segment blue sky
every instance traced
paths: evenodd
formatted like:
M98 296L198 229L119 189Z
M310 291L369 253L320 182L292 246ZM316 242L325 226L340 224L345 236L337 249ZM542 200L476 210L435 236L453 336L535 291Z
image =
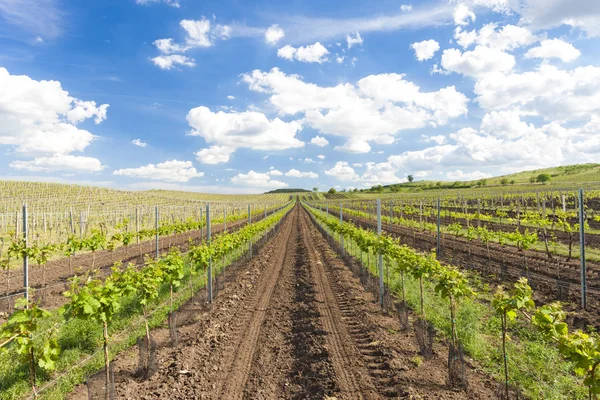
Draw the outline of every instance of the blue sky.
M476 179L525 169L599 160L600 145L600 2L574 0L356 1L251 1L135 0L74 1L58 0L0 0L0 178L95 184L128 189L166 188L213 192L260 192L280 187L359 188L405 181L409 173L418 179L455 180Z

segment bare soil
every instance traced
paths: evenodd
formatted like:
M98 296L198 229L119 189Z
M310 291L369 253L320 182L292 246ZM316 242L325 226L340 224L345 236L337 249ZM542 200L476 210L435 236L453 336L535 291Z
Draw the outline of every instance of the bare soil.
M83 253L72 257L70 270L68 258L62 258L48 262L46 269L46 286L43 285L43 269L30 260L29 267L29 285L33 289L34 297L42 307L49 310L60 307L66 300L61 294L67 289L68 279L76 275L82 274L95 268L102 277L111 273L111 269L115 262L132 263L139 265L143 263L145 257L154 257L156 244L155 239L143 241L139 244L131 244L126 248L122 246L113 251L105 250L98 251L94 257L91 252ZM23 286L23 272L22 268L6 270L0 277L0 322L4 321L3 317L12 311L15 300L22 296ZM204 240L205 229L159 238L159 253L164 253L174 246L183 251L187 251L191 240L193 244L197 244ZM243 220L227 224L227 231L236 230L244 226L247 222ZM210 227L213 235L223 232L224 225L220 224ZM261 216L256 216L254 220L259 220Z
M195 299L184 306L189 312L185 325L179 328L180 342L175 348L168 345L168 329L155 329L151 334L158 343L158 371L146 380L134 375L137 358L136 348L129 350L116 357L114 362L117 398L132 399L168 398L173 399L375 399L390 398L423 399L483 399L494 398L493 388L497 386L491 378L477 371L472 362L468 368L469 390L457 391L447 387L447 346L436 342L434 357L417 365L413 361L418 354L414 332L401 330L398 319L382 311L342 259L337 255L312 222L306 211L298 205L288 216L272 239L248 262L235 268L230 280L219 292L211 307L204 307ZM72 393L71 399L85 399L87 395L83 384Z

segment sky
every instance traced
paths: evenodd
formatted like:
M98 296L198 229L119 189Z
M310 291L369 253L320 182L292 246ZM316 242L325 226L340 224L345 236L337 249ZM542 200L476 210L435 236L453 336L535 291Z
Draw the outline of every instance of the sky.
M372 1L112 0L0 0L0 179L65 182L129 189L168 189L223 193L257 193L280 188L348 189L403 182L412 174L416 179L458 181L484 178L528 169L600 161L600 0L476 0Z

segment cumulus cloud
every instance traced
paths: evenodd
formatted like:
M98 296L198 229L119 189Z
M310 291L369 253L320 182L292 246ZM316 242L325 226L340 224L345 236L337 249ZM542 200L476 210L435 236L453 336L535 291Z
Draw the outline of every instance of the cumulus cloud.
M323 160L327 157L324 155L317 155L317 158L321 159L319 160Z
M105 168L97 158L81 156L58 154L48 157L38 157L30 161L14 161L9 164L10 167L17 170L25 170L35 172L74 171L81 172L100 172Z
M356 32L353 37L351 34L346 36L346 40L348 49L349 49L356 45L360 45L359 46L363 44L363 40L359 32Z
M454 32L454 37L459 45L464 48L468 48L472 45L480 45L502 50L513 50L517 48L530 45L538 41L538 37L525 27L508 24L500 27L497 23L488 23L479 30L465 31L461 27L457 27Z
M571 44L560 39L549 39L541 42L540 46L528 50L524 57L529 58L544 58L542 59L558 58L565 62L571 62L578 58L582 53Z
M242 112L227 112L221 111L213 112L207 107L201 106L190 110L187 116L187 120L192 129L188 135L202 137L208 143L215 144L209 149L201 150L197 155L202 162L211 161L210 163L227 162L231 154L238 148L250 148L254 150L281 150L304 147L304 143L296 138L296 133L302 129L302 125L296 121L286 122L278 118L270 120L262 113L250 111Z
M169 70L177 66L182 66L195 67L195 59L182 54L192 49L199 48L204 48L213 46L217 40L226 40L230 38L232 32L232 28L226 25L214 24L204 16L198 20L191 20L185 19L180 21L180 26L185 32L185 38L184 43L177 43L173 38L166 38L155 40L153 44L161 54L151 59L154 64L160 68L165 70Z
M123 176L140 179L153 180L171 182L187 182L191 179L201 177L205 174L202 172L198 172L193 166L192 162L186 161L171 160L162 163L154 164L150 164L136 168L130 168L120 169L113 171L113 175Z
M484 109L500 109L517 107L524 112L540 116L546 120L568 121L587 120L600 113L600 67L590 66L579 67L572 70L563 70L551 65L541 65L536 70L520 73L513 73L505 75L500 74L484 77L475 84L474 91L477 96L476 100Z
M462 52L457 49L448 49L443 51L441 62L442 67L447 71L462 74L466 76L479 77L494 73L503 73L511 71L514 67L516 63L514 56L496 48L491 48L484 46L476 46L474 50Z
M324 172L325 174L333 177L341 181L350 181L359 179L359 176L352 167L349 166L348 162L342 161L338 161L333 168L329 169Z
M317 135L313 138L312 138L310 143L315 145L321 147L327 146L329 143L329 141L325 138Z
M285 176L289 177L302 178L309 178L314 179L318 178L318 174L317 174L313 172L302 172L296 169L290 169L289 171L285 173Z
M247 173L241 173L231 178L231 182L236 185L256 188L261 189L273 189L284 188L289 187L287 183L277 180L272 179L271 176L265 173L259 173L252 170Z
M229 161L232 153L236 150L235 149L227 146L212 146L209 148L202 149L196 153L196 159L200 162L206 164L214 164L225 163Z
M460 3L454 8L453 15L454 21L456 25L467 25L471 22L475 21L476 17L475 13L464 3Z
M492 176L491 174L478 171L478 170L470 172L464 172L461 170L456 170L454 171L450 171L446 173L446 177L451 180L462 181L472 180L476 180L486 178L491 178Z
M277 55L281 58L309 63L322 63L328 61L327 56L329 52L319 41L311 45L304 46L297 48L287 45L279 49Z
M144 148L148 146L148 143L144 142L140 139L134 139L133 141L132 139L132 144L139 147Z
M153 3L163 3L170 6L177 8L181 7L178 0L136 0L136 3L140 5L147 5Z
M417 60L422 61L426 60L431 59L434 55L440 48L439 43L434 40L426 40L424 41L418 42L411 44L411 48L414 49Z
M153 63L161 69L166 70L170 70L178 66L182 66L193 67L196 65L194 59L186 56L175 54L168 55L158 56L151 59Z
M13 151L19 154L46 156L37 160L37 171L51 163L67 165L74 158L64 157L73 152L83 152L93 141L96 137L87 130L80 129L75 125L92 118L97 125L106 119L108 104L98 105L93 101L85 101L69 96L58 81L36 81L25 75L12 75L4 68L0 68L0 135L0 145L10 146ZM14 166L25 167L36 168L36 160L31 162L18 160Z
M279 170L273 169L266 173L271 176L282 176L285 174Z
M324 87L305 82L297 75L288 75L275 68L268 72L256 70L242 77L253 91L268 94L271 104L283 115L304 114L304 122L323 134L330 134L346 138L346 143L337 149L354 152L368 152L372 141L378 144L392 144L396 134L403 130L443 125L450 119L466 114L468 98L451 86L432 92L422 92L419 86L405 79L403 74L387 74L371 75L359 80L356 84L342 83L332 87Z
M427 143L434 143L440 145L445 143L446 141L446 137L443 135L425 136L425 134L423 137L423 141Z
M536 30L547 29L564 25L582 29L589 36L600 36L600 3L596 1L582 0L524 0L520 1L502 0L475 0L475 4L486 6L493 9L494 11L507 13L512 12L520 14L522 23L529 25Z
M280 25L274 24L269 27L265 32L265 41L268 43L273 45L280 41L285 35L285 33L283 29L278 26Z
M404 4L400 6L401 11L404 12L408 12L412 11L413 8L412 5L408 4Z

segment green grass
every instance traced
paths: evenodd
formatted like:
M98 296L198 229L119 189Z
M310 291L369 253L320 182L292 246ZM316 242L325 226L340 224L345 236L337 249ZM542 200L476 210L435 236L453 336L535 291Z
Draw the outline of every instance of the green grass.
M478 180L458 182L448 181L417 181L410 183L403 183L395 185L399 192L391 192L391 185L383 186L383 193L369 192L357 192L349 191L332 194L324 193L325 199L336 200L368 198L388 198L408 196L413 197L435 197L454 196L460 194L470 196L483 196L504 193L510 193L557 190L574 190L582 187L595 189L600 188L600 164L579 164L519 172L513 174L497 176L485 179L486 185L482 187L477 186ZM542 173L551 174L551 180L548 184L530 183L530 178ZM506 178L509 182L514 180L514 184L501 185L501 179Z
M554 344L544 341L529 325L517 320L510 328L512 336L507 348L510 383L521 389L526 398L548 400L587 399L587 391L579 378L574 375L572 365L562 358ZM470 274L470 282L477 290L479 294L475 300L467 299L459 305L457 318L458 334L465 351L471 357L500 384L504 375L501 350L501 330L500 320L489 305L493 294L477 275ZM450 321L449 302L436 295L433 284L425 282L424 288L425 296L425 313L428 321L446 338L450 337ZM405 282L408 303L413 310L419 309L420 298L418 281L406 275ZM401 295L400 275L391 268L389 287L399 299ZM375 275L376 256L363 253L362 258L363 265L370 265L371 273ZM345 248L350 252L353 245L349 240L345 240Z
M91 374L104 368L104 359L101 351L102 335L102 327L89 321L74 319L65 322L60 309L52 312L50 316L40 323L39 332L58 324L57 338L61 349L55 373L39 375L37 380L38 390L46 385L50 380L59 378L56 383L41 394L41 398L52 399L64 398L75 386L81 383ZM122 307L115 316L110 326L111 341L110 348L111 359L120 352L134 345L137 339L145 334L145 330L140 306L133 295L123 300ZM16 399L28 396L31 391L29 384L29 371L26 365L15 366L15 353L11 351L0 353L0 400ZM169 299L169 285L164 285L161 289L159 298L149 310L152 314L149 323L151 328L162 326L170 310ZM189 284L190 269L188 265L184 280L174 299L174 310L182 306L191 296ZM236 260L244 254L245 248L242 246L223 260L216 260L213 268L215 275L223 268ZM193 285L195 292L206 285L206 276L196 275ZM255 240L263 236L271 227L256 236Z

